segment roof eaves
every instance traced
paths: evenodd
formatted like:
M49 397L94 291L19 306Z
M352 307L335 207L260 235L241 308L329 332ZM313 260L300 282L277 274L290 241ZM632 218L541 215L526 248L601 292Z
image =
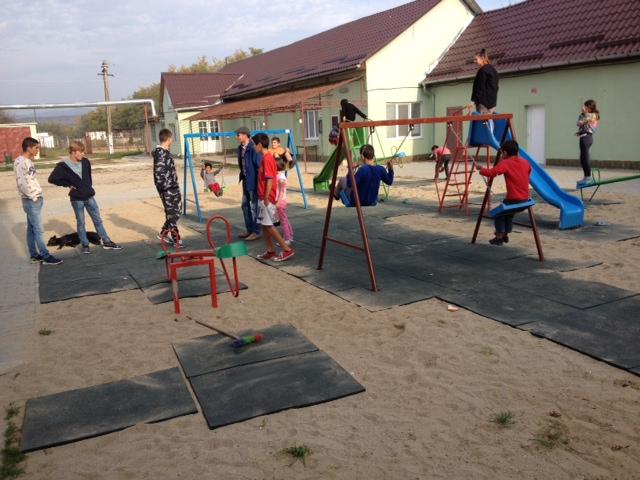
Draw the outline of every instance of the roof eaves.
M222 100L233 100L263 92L267 92L272 89L289 85L293 85L296 83L309 80L328 75L334 75L340 73L347 72L351 70L358 70L364 62L360 62L357 64L332 70L328 70L316 73L316 74L284 81L267 85L260 86L250 90L244 90L236 94L228 95L222 95Z
M484 12L483 11L479 4L474 0L462 0L473 13L477 15L478 15Z

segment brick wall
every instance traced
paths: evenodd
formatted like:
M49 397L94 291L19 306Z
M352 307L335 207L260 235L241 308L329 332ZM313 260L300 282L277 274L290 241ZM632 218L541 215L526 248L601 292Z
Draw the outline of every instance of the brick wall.
M21 145L24 138L32 135L29 127L9 127L7 128L0 128L0 159L4 160L5 153L10 153L14 159L22 153L22 149Z

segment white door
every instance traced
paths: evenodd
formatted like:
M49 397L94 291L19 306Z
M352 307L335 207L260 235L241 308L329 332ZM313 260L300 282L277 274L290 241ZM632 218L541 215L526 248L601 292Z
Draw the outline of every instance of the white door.
M210 138L211 148L211 153L222 153L222 143L220 137ZM209 122L209 133L219 133L220 129L219 128L219 124L217 120L213 120Z
M545 105L532 105L526 107L527 111L527 149L530 156L538 163L542 165L546 164L545 143Z

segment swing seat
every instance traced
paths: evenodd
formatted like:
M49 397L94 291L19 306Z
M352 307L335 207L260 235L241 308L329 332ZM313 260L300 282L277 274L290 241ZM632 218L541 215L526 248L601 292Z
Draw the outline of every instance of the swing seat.
M354 207L354 205L352 204L350 199L344 190L343 189L340 193L340 198L342 202L345 207Z
M492 219L503 214L516 213L533 207L536 203L533 199L529 199L531 200L514 204L506 204L502 203L498 206L491 210L489 214Z

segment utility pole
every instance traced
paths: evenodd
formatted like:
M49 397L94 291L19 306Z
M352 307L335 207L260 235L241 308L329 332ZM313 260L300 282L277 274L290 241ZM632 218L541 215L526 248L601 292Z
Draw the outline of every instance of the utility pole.
M101 67L101 71L98 75L103 77L104 93L105 101L110 101L109 82L108 77L114 77L114 75L109 73L109 66L106 60L103 60ZM112 130L111 117L111 107L107 105L106 109L107 123L107 141L109 155L114 153L113 142Z

